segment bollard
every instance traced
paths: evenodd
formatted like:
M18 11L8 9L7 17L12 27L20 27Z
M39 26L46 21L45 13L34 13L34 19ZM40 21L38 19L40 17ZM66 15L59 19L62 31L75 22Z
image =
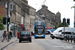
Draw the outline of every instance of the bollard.
M74 37L74 44L75 42L75 35Z
M68 37L68 43L69 41L69 35Z
M64 38L66 38L65 40L67 43L67 36Z
M71 37L71 44L72 42L72 35Z

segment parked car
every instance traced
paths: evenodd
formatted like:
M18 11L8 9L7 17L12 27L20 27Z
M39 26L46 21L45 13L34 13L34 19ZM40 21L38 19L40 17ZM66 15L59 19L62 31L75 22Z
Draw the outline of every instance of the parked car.
M29 31L21 31L20 33L19 42L24 41L28 41L32 42L31 37L31 35Z
M66 28L62 27L60 27L56 29L50 36L53 40L54 38L63 40L65 35L66 35L66 33L70 32L75 32L75 28L65 27ZM65 29L65 30L64 31L64 29ZM65 33L64 33L64 32L65 32Z

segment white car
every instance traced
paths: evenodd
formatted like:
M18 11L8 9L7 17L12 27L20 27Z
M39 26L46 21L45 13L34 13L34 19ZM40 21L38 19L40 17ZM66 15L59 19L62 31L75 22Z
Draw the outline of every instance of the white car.
M52 33L51 37L53 38L57 38L58 40L58 38L62 40L63 38L64 40L64 36L66 35L66 33L70 32L75 32L75 28L66 27L64 28L65 27L62 27L58 28ZM65 30L64 31L64 29L65 29ZM65 32L65 33L64 33L64 32Z

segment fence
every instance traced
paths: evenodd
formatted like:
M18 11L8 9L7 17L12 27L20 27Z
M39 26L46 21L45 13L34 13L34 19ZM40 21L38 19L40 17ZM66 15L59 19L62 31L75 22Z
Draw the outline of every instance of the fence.
M75 43L75 35L70 36L72 35L68 36L70 35L66 36L65 35L64 40L67 42Z

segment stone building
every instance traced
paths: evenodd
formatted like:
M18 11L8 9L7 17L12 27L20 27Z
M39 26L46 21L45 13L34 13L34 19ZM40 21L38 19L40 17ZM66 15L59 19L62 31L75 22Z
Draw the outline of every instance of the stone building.
M25 2L22 2L23 6L24 4L23 9L25 9L25 23L26 29L30 31L31 33L31 27L34 26L35 14L36 16L35 12L36 14L36 9L35 9L29 5L25 3L29 3L28 2L24 3ZM25 7L24 8L24 6L25 6Z
M6 0L0 0L0 6L5 6Z
M3 15L1 16L6 17L6 11L5 4L6 0L0 0L0 15Z
M30 28L33 24L34 26L34 21L35 17L36 9L35 9L32 7L28 5L28 0L9 0L10 2L9 1L9 6L10 10L9 11L9 15L11 19L11 24L13 22L17 24L15 25L18 25L25 24L25 28L29 30L30 30ZM1 6L5 6L6 0L1 0L0 4Z
M60 22L61 24L61 15L59 11L58 11L55 16L55 20L57 25L59 25Z
M43 18L42 15L43 17L44 15L44 19L42 20L45 20L46 26L46 27L50 26L52 29L55 25L56 23L58 26L61 21L61 14L59 12L56 14L48 10L48 7L46 5L42 5L42 8L35 13L40 17Z
M35 17L36 9L35 9L32 7L28 5L28 0L16 0L12 1L15 3L13 5L14 9L13 7L14 12L15 15L16 13L15 18L11 18L12 20L10 21L14 21L13 20L18 24L25 24L25 29L31 31L31 26L34 25L34 21ZM12 10L10 13L12 12L13 12ZM15 13L15 11L16 11L16 12ZM13 13L12 13L12 14L13 14Z
M48 10L48 7L46 5L42 5L42 8L35 13L39 16L42 15L46 16L45 17L45 21L47 28L49 26L53 27L53 26L55 23L55 14Z

